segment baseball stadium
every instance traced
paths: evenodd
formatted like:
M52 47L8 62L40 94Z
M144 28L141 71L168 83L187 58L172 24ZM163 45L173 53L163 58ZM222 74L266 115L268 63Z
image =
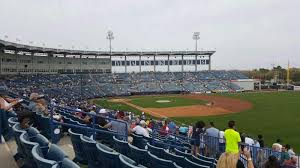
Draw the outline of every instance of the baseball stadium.
M53 47L44 44L40 45L32 41L28 43L18 38L0 37L0 168L183 168L300 168L300 71L297 64L285 58L277 65L272 64L272 68L243 69L244 64L236 67L239 62L230 56L222 58L215 56L223 50L199 48L200 32L193 32L192 37L195 43L195 49L186 49L178 42L181 49L154 49L155 43L162 45L157 39L146 44L150 49L133 50L112 48L112 42L115 38L112 30L105 34L109 45L109 49L77 49L70 44L71 48L61 46ZM214 25L208 27L219 27L230 23L231 28L225 27L214 36L224 35L224 39L219 38L229 51L238 48L235 54L248 60L248 53L255 55L253 49L261 52L275 48L279 50L287 55L287 47L283 49L275 45L255 48L265 42L261 34L257 33L258 38L251 44L247 43L246 36L254 32L257 28L244 22L244 18L235 20L243 22L239 27L225 19L219 19L220 23L213 23L215 14L234 17L231 12L239 8L233 4L230 12L218 11L207 2L205 12L214 11L210 20L201 24L208 33L210 29L205 29L207 25ZM199 13L198 9L187 4L188 8L175 7L182 12L173 13L176 3L164 4L166 14L155 16L156 9L149 4L143 9L132 4L128 9L138 10L139 15L133 14L134 21L117 18L122 28L132 31L127 27L139 25L146 12L151 9L149 23L135 29L142 29L156 26L168 34L180 36L180 31L187 31L191 24L177 23L177 19L183 21L188 20L187 16ZM85 40L99 37L89 31L86 26L83 31L75 28L86 24L97 28L108 26L105 19L98 25L98 21L89 19L97 16L99 11L93 10L95 6L86 1L86 15L75 10L59 13L60 17L69 17L76 18L76 25L70 26L68 21L62 25L66 24L62 34L76 30L76 35L72 34L71 42L77 36L85 36ZM50 39L56 41L63 40L65 36L58 37L48 31L49 27L41 23L46 32L40 33L31 25L32 33L39 37L49 33ZM243 40L239 41L236 37L224 40L226 32L242 32ZM260 56L255 67L262 67L272 61ZM176 22L179 27L163 28L169 21ZM258 23L262 29L268 26L268 19L261 17L265 20ZM118 16L127 9L127 3L121 8L117 7ZM52 17L40 19L49 19L48 26L55 22L55 11ZM292 37L287 43L294 47L297 43ZM1 5L10 3L0 2L0 11L7 11ZM45 7L45 11L39 10L42 17L48 12ZM9 28L17 34L16 25ZM217 68L220 61L226 69ZM100 12L102 16L111 11L106 10ZM234 43L234 48L228 47L226 43ZM287 67L281 67L283 61L288 63ZM53 32L62 31L50 26ZM249 46L243 48L244 40ZM280 21L285 16L275 17ZM252 67L250 59L247 67ZM238 50L247 55L239 54ZM67 2L60 2L62 6ZM117 19L113 15L108 17ZM128 40L128 47L132 43ZM127 46L124 41L121 45ZM247 3L251 9L251 3Z
M248 144L252 149L253 155L258 154L254 151L262 150L267 156L272 154L272 143L279 139L291 145L295 151L299 150L300 137L296 134L298 127L300 93L292 90L261 90L260 80L249 78L239 71L210 70L214 51L195 51L119 52L75 51L39 47L23 45L1 40L0 68L2 89L4 93L14 98L21 98L25 108L30 108L30 102L34 100L34 95L39 96L48 101L47 114L34 113L36 120L33 129L44 138L44 141L50 142L67 151L74 164L91 167L96 166L90 163L89 157L83 158L92 149L85 149L84 144L86 140L77 135L101 135L106 137L97 136L97 140L128 157L140 164L148 165L129 153L130 148L124 149L124 145L118 146L115 132L100 132L106 130L101 126L97 125L99 132L95 131L96 120L102 109L107 115L107 120L120 112L124 112L130 119L126 119L127 125L138 119L142 119L156 123L158 128L153 127L151 134L145 141L137 140L140 136L134 134L132 144L142 149L148 145L148 150L157 150L167 148L180 154L177 150L190 150L189 140L179 134L177 138L183 138L177 141L176 132L164 134L160 132L160 121L173 122L178 129L192 126L200 120L206 123L213 122L220 131L226 129L228 120L235 120L240 134L256 140L258 135L263 135L265 142L263 148ZM7 140L12 152L17 148L17 152L27 165L26 160L36 160L35 166L39 167L46 163L33 155L34 145L29 145L42 143L40 139L31 140L29 136L30 131L21 135L21 131L18 118L2 115L2 129L5 139L9 139L10 132L15 137L15 141ZM214 141L205 139L203 143L208 149L211 144L215 150L208 156L204 153L198 156L203 160L212 158L217 159L221 152L220 145L207 141ZM83 113L87 116L91 115L92 108L95 112L100 109L99 113L95 113L94 119L88 123L77 113ZM191 160L201 165L201 159L191 157ZM21 146L24 146L23 156L27 151L31 157L22 156ZM216 164L216 160L207 166L213 168ZM79 141L83 141L82 146L77 146ZM187 167L188 161L183 164L180 166ZM56 160L48 157L44 160ZM55 161L46 164L55 165ZM153 149L149 148L150 144L154 145ZM53 147L48 143L49 150ZM123 143L130 143L123 139ZM285 117L280 116L285 112ZM68 133L68 136L61 136ZM174 136L175 140L169 137ZM125 136L129 136L126 131ZM159 151L157 155L162 155ZM3 125L7 122L8 126Z

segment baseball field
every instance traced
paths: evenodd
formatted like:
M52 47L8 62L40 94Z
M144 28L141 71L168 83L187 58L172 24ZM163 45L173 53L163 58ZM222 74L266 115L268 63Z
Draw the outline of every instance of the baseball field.
M218 129L225 129L229 120L236 120L237 128L240 132L245 132L252 137L256 138L258 134L262 134L268 146L270 146L276 139L280 138L283 142L283 144L287 143L291 145L298 154L300 150L300 92L262 92L258 93L244 93L200 95L174 95L142 96L136 96L108 99L101 99L95 100L95 103L105 108L120 110L129 111L139 114L143 111L149 116L157 118L162 118L166 117L170 118L178 123L184 123L189 125L199 120L202 120L206 122L213 121Z

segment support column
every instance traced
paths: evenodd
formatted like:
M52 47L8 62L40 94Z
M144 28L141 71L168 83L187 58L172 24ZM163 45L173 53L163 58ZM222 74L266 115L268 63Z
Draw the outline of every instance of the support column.
M82 74L82 55L80 55L80 71Z
M197 62L197 55L195 55L195 72L197 72L197 65L198 67Z
M16 48L15 52L16 64L15 68L16 70L17 75L19 72L20 74L19 69L18 63L19 65L18 53L17 55L18 51Z
M211 71L211 55L209 55L209 71Z
M170 58L169 60L170 55L168 55L168 72L170 72Z
M155 60L156 56L155 54L154 57L154 72L156 72L156 58Z
M139 71L141 74L141 55L139 55Z
M125 73L127 73L127 56L125 54Z
M184 62L183 64L184 60L183 57L184 59L184 55L182 55L181 62L182 60L181 71L182 73L184 70Z

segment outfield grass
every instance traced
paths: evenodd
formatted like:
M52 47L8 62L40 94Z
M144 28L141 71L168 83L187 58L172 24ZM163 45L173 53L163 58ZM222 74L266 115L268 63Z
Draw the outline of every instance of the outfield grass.
M169 96L146 96L142 97L132 98L130 101L131 103L144 108L161 108L174 107L185 106L198 105L202 105L207 103L207 101L196 99L192 99L179 97ZM160 100L167 100L171 102L162 103L156 102Z
M201 117L184 117L172 118L179 122L189 124L194 123L199 120L204 120L207 124L210 120L214 122L218 128L222 129L226 128L227 122L230 120L235 120L237 125L237 129L241 132L245 132L252 136L256 138L258 134L262 134L264 137L266 143L269 147L277 138L283 139L283 144L287 143L291 145L297 153L300 153L300 92L271 92L267 93L248 93L226 94L218 95L221 96L227 96L240 99L247 100L253 104L253 108L239 113L229 114L225 115ZM140 111L133 108L124 104L118 104L110 102L105 100L102 102L98 102L96 103L107 104L104 108L119 109L135 112L138 114L142 113ZM163 96L164 100L167 97ZM137 104L140 106L142 104ZM190 101L191 99L187 100Z

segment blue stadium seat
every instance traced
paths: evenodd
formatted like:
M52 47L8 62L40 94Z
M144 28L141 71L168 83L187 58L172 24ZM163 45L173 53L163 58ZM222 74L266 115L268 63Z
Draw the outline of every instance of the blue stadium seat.
M57 162L53 160L45 159L43 154L38 145L37 145L32 148L32 153L34 160L37 165L38 168L52 168L55 164L56 166Z
M180 150L176 148L174 150L176 155L183 156L189 159L193 158L192 157L192 154L191 153L187 153Z
M50 144L52 145L50 146L47 154L45 155L44 155L46 159L53 160L59 162L61 162L64 158L68 157L66 153L58 146L54 144Z
M136 162L129 158L121 154L119 155L120 163L120 167L123 168L146 168L146 167L142 165L138 165Z
M30 139L32 140L30 141L38 143L43 154L46 155L48 153L49 145L49 140L47 138L40 134L38 134L34 137Z
M60 168L80 168L80 166L79 166L71 160L67 158L64 158L61 164Z
M99 143L95 146L97 147L98 155L98 159L101 163L102 167L109 168L113 168L120 167L119 155L120 155L119 153L108 147L100 143Z
M178 165L182 167L184 167L184 156L180 156L169 152L167 150L163 150L165 151L164 156L165 154L164 158L168 160L170 160L174 162Z
M13 128L12 127L16 124L19 123L18 120L18 118L16 117L10 117L8 120L9 127Z
M214 162L209 161L205 160L203 160L194 156L191 156L193 157L189 160L191 161L198 164L211 167L212 168L214 167Z
M151 145L148 143L147 144L148 151L152 152L150 153L160 158L164 158L165 155L164 154L165 152L163 148L161 148Z
M203 165L193 162L186 158L185 159L185 168L210 168L210 166L207 166Z
M148 166L149 161L149 157L148 152L146 149L141 149L133 145L129 144L127 145L129 145L130 153L130 158L134 160L137 164L142 164L140 165Z
M14 136L16 141L17 147L18 145L17 152L23 157L25 157L26 153L25 155L25 149L23 149L23 147L20 141L20 136L22 133L26 133L26 130L24 130L21 128L19 123L16 124L12 127L13 129Z
M94 168L101 167L101 165L99 161L98 160L97 156L98 154L96 146L96 141L93 140L85 136L81 135L80 138L82 143L83 151L86 156L86 158L88 162L88 167L90 168Z
M69 128L68 132L69 132L75 155L74 162L78 162L83 164L87 164L87 161L86 156L83 150L83 147L80 137L82 134L75 133L72 128Z
M25 132L20 135L20 141L22 146L24 150L25 156L25 163L23 164L28 165L30 165L30 163L33 159L32 152L32 148L37 145L39 144L35 142L31 142L27 133ZM32 167L38 167L34 164L32 164Z
M40 133L37 129L33 127L29 127L26 131L27 131L29 137L34 137L38 134L40 134Z
M197 157L201 159L202 160L208 161L211 162L216 163L216 159L211 157L207 157L199 154L197 154Z
M114 135L113 137L114 141L114 149L118 152L126 156L130 155L129 154L129 149L128 142L117 139Z
M150 156L150 167L157 168L176 168L180 167L173 163L171 160L166 160L158 157L152 154L150 154L152 153L148 151L148 155Z
M107 131L111 131L112 132L112 133L109 133L110 132L101 132L101 131L96 133L96 138L94 139L99 140L100 140L100 142L104 144L109 144L107 145L112 146L114 145L113 141L114 143L113 138L113 134L111 134L114 133L116 133L115 131L107 129L108 128L104 128L98 125L97 126L95 125L96 126L95 128L99 130Z
M146 141L144 140L143 136L139 135L133 133L133 134L130 135L133 137L133 141L132 144L137 147L141 149L144 149L146 145Z

